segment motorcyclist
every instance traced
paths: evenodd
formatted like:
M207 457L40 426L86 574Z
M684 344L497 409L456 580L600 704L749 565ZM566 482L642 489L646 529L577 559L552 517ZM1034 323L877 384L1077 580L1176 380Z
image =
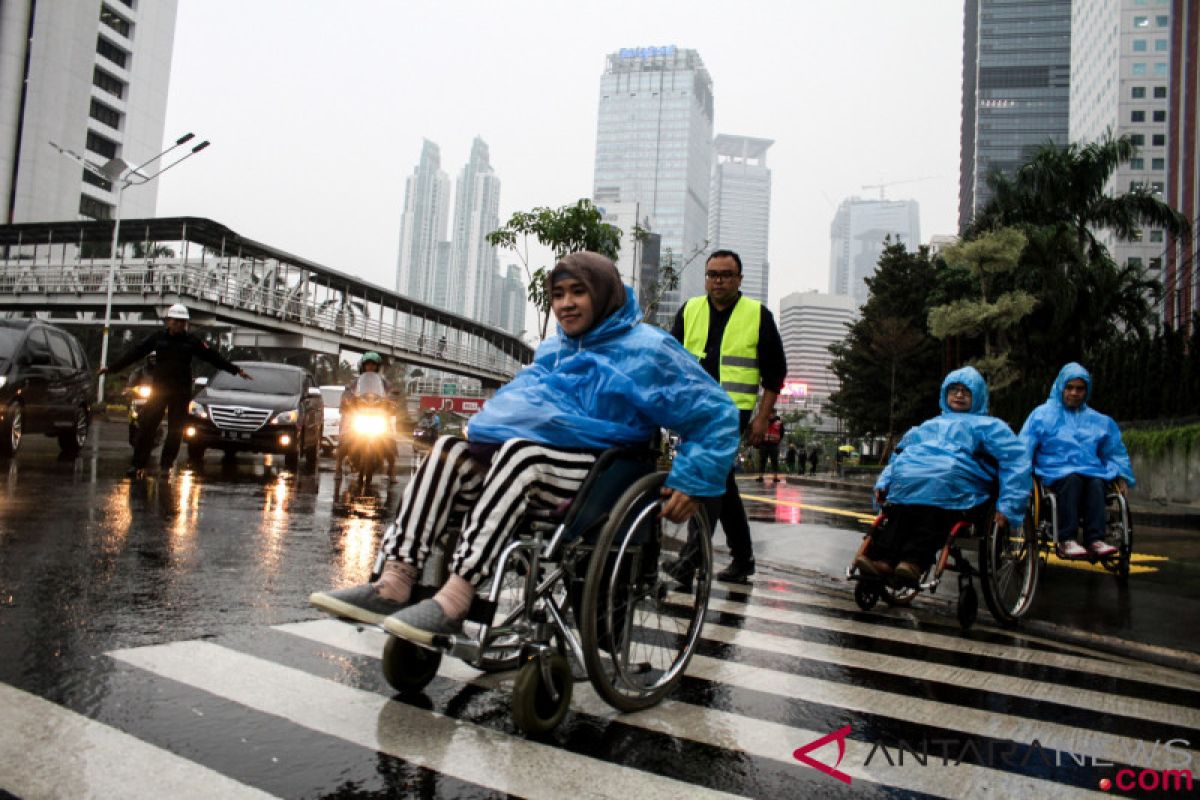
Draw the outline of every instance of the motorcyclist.
M343 421L342 430L336 455L335 478L342 476L344 462L353 437L353 430L345 423L353 409L357 399L357 378L347 383L341 397L339 413ZM358 364L359 374L381 371L382 357L376 352L370 351L363 354ZM387 451L388 482L395 482L396 450L394 443ZM384 387L390 398L391 388L387 380L380 375Z
M418 428L432 431L433 433L431 440L436 439L440 433L441 421L434 408L426 408L422 416L417 425Z
M251 380L251 376L207 345L203 340L188 332L190 315L186 305L174 304L167 310L164 329L151 334L106 367L101 367L98 373L119 372L139 360L155 353L155 364L152 375L152 394L139 414L139 430L132 461L128 474L134 477L143 474L154 444L155 434L165 413L167 417L167 429L160 456L160 470L165 473L173 466L179 450L193 385L191 361L198 358L232 374Z

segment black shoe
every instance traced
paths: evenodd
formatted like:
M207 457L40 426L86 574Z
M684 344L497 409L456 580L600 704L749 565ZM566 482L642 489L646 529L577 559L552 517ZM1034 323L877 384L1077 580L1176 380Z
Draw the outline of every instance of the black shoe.
M689 594L693 592L693 582L696 569L681 559L668 561L663 564L663 571L675 581L678 583L678 591L682 593Z
M716 579L723 582L738 583L746 583L748 578L755 573L755 563L753 559L746 561L735 560L727 567L716 574Z

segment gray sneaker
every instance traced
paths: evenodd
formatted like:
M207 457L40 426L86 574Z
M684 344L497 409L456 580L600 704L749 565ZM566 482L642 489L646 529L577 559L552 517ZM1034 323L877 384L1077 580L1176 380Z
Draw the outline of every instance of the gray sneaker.
M317 592L310 595L309 601L312 606L335 616L373 625L381 625L386 617L406 607L408 603L398 603L381 596L375 584L369 583L334 591Z
M387 632L418 644L432 646L434 637L438 635L461 635L463 631L463 621L450 619L435 600L431 598L404 609L386 618L383 622L383 627Z

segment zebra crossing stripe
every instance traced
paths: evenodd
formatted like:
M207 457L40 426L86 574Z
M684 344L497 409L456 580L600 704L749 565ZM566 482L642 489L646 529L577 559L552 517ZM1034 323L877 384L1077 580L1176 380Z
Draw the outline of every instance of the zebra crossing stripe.
M4 724L0 726L0 788L19 797L128 798L133 796L178 798L250 800L273 797L212 770L38 697L0 682L0 708L4 708Z
M815 739L823 733L668 699L646 712L621 715L595 694L589 683L578 683L572 696L572 710L597 717L620 719L623 723L650 731L776 760L789 760L797 744ZM891 768L877 755L878 768L860 766L870 757L871 743L847 739L846 758L841 768L857 780L879 781L885 779L889 788L958 798L987 790L998 796L1058 796L1079 797L1095 795L1040 778L963 763L944 770L923 769L912 763ZM330 620L277 626L276 630L359 655L377 659L387 637L370 629L359 634L353 627ZM486 675L455 659L444 659L438 675L463 683L506 691L513 680L511 675Z
M609 767L602 762L536 742L462 722L303 672L203 641L186 641L172 644L110 652L111 657L161 677L174 680L308 728L363 746L368 747L479 785L529 798L555 799L578 795L580 785L603 785L605 795L631 797L650 795L714 798L734 796L647 772Z
M1146 673L1140 667L1077 656L978 642L962 636L951 636L893 627L868 622L835 619L812 613L790 611L713 598L708 605L709 612L724 612L774 623L783 623L824 630L836 633L865 636L964 654L996 658L1019 663L1079 671L1132 681L1147 681Z
M946 665L852 648L837 647L815 642L806 642L798 649L796 640L777 634L756 632L706 622L702 633L703 639L788 656L955 686L963 686L984 692L1005 695L1026 700L1070 706L1091 712L1140 719L1168 726L1196 729L1197 714L1195 710L1153 701L1129 698L1111 693L990 672Z

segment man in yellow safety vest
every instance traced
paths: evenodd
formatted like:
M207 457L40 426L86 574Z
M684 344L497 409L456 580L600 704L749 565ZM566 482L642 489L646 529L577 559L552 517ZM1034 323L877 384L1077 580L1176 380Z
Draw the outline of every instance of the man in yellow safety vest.
M675 318L672 334L690 352L697 357L708 374L720 383L739 409L741 431L751 446L762 442L787 373L786 359L781 338L773 316L763 304L741 295L742 263L738 254L729 250L717 250L710 255L705 266L706 295L693 298L685 303ZM734 475L731 470L718 508L710 508L710 517L720 520L733 560L731 564L715 576L722 581L743 582L756 571L749 527Z

